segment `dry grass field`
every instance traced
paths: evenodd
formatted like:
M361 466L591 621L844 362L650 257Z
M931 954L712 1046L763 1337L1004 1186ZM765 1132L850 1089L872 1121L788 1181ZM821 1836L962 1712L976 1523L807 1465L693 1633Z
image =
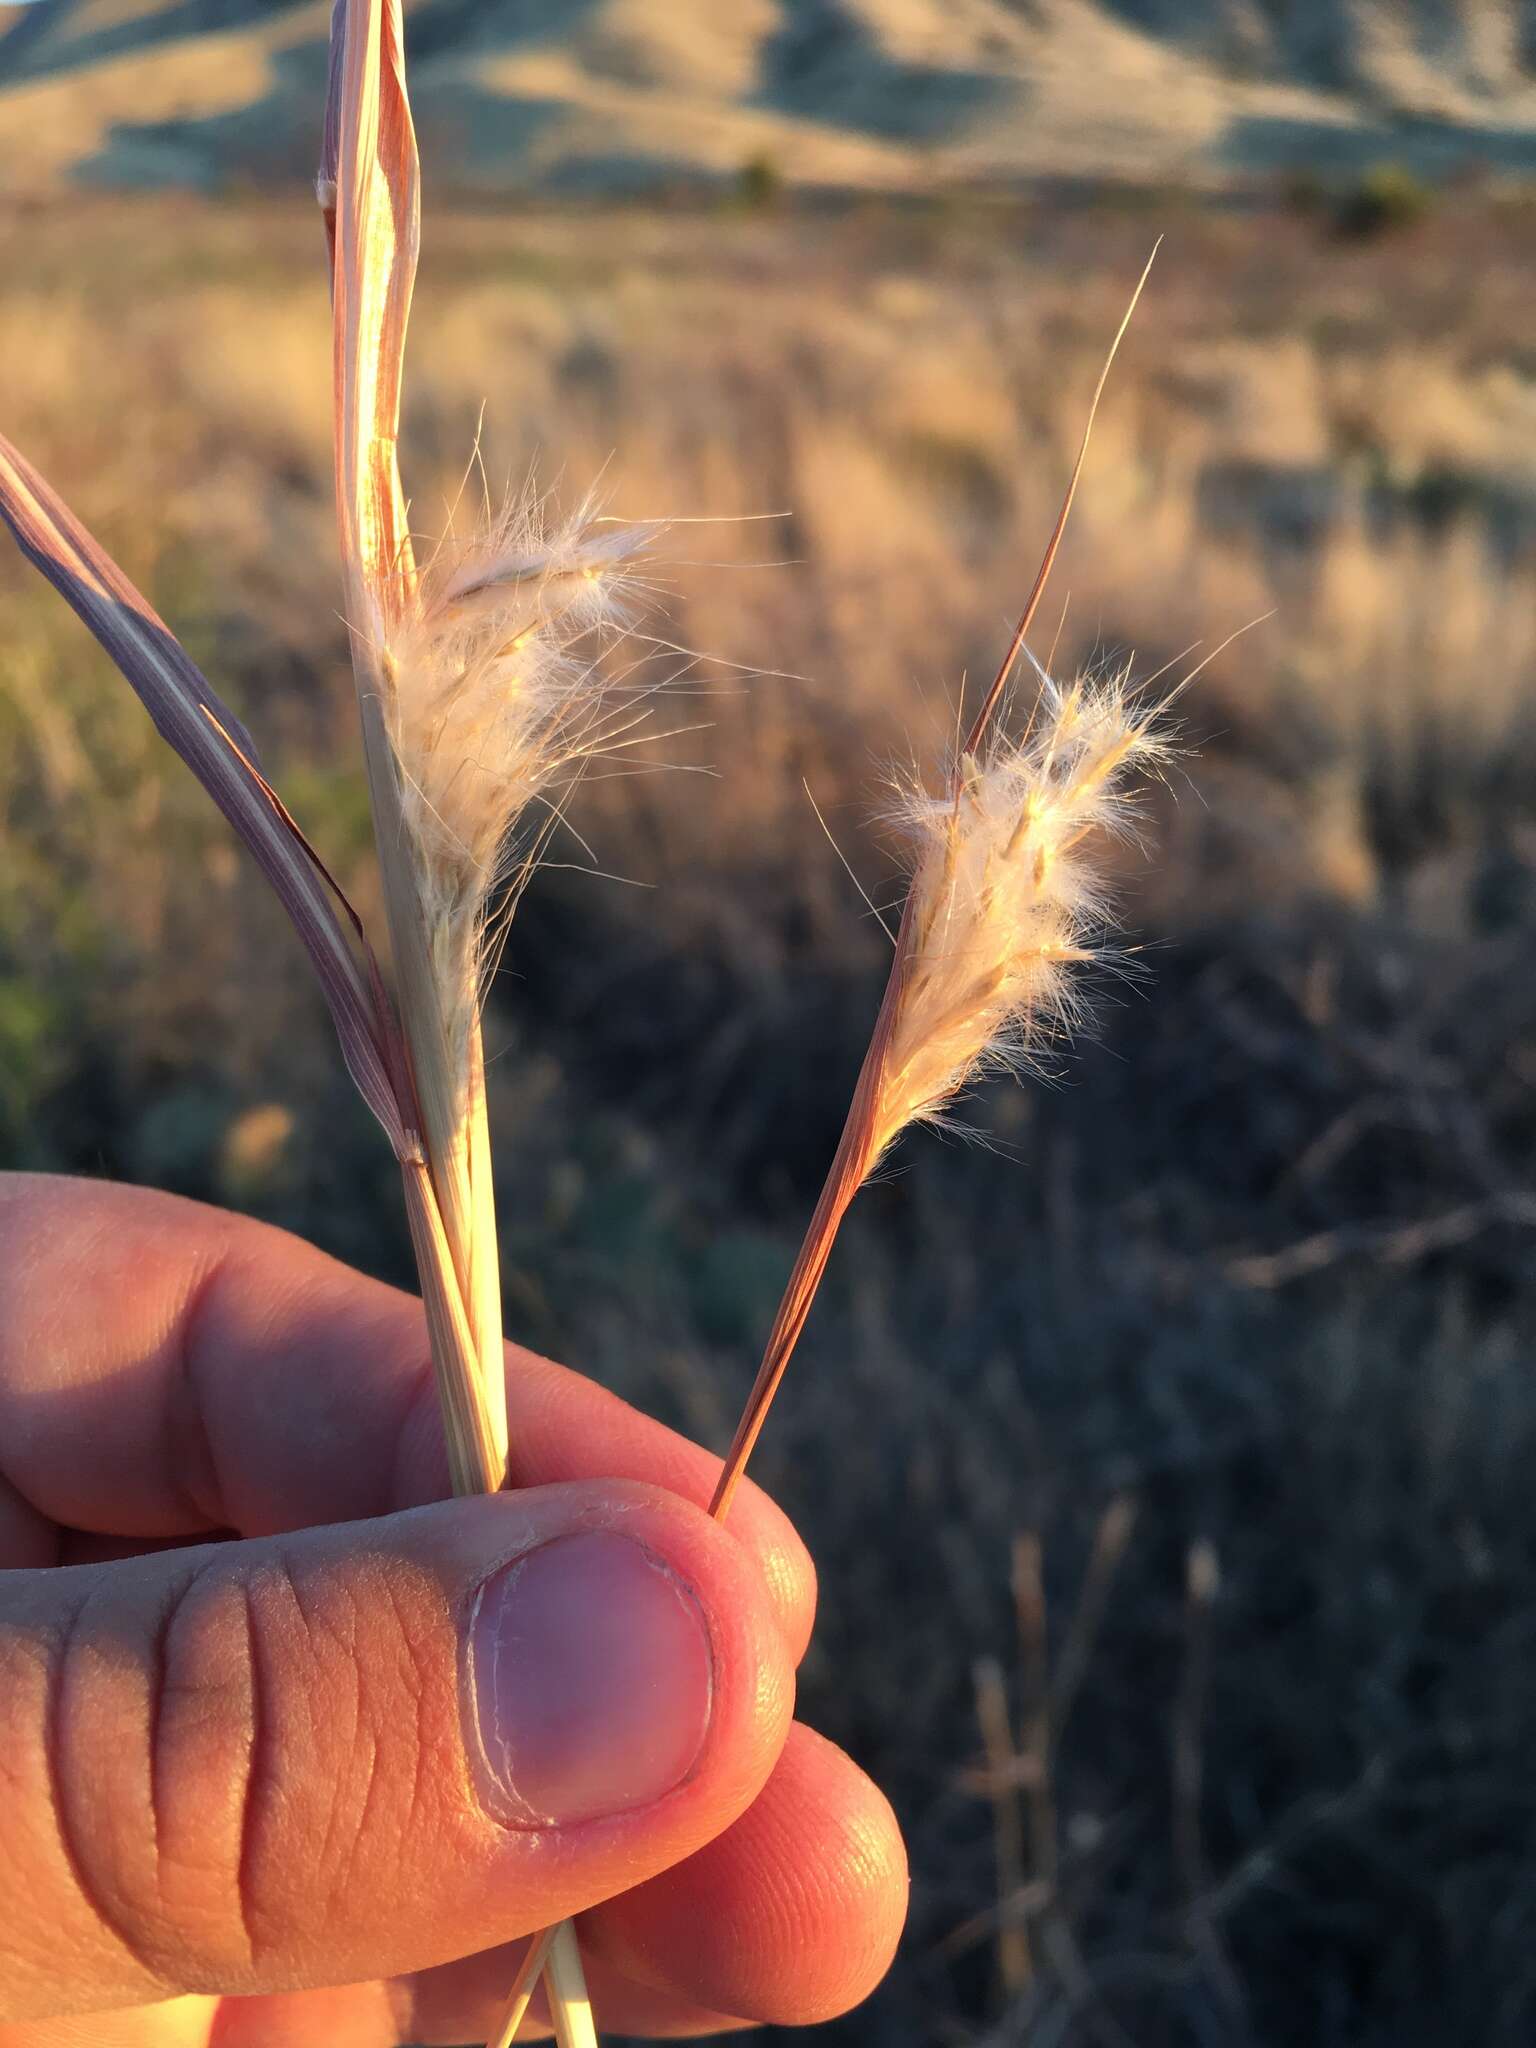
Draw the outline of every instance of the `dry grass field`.
M1100 1037L1047 1085L991 1088L970 1109L991 1150L921 1135L856 1210L757 1469L811 1533L825 1585L803 1708L888 1786L911 1834L916 1888L905 1954L885 1990L832 2037L896 2048L933 2044L1526 2044L1536 2031L1536 1490L1536 976L1536 304L1529 209L1450 195L1398 232L1346 238L1310 213L1165 206L475 213L432 218L412 339L405 461L419 531L442 531L478 433L488 476L576 496L600 473L615 512L683 520L659 547L663 601L650 660L681 677L656 722L678 732L586 788L525 900L489 1021L510 1328L723 1445L841 1116L881 975L883 939L816 822L805 784L876 902L896 871L870 816L886 762L944 746L963 678L990 672L1051 521L1103 348L1155 232L1169 239L1106 403L1046 629L1064 666L1133 654L1148 674L1259 619L1183 700L1191 756L1154 806L1151 861L1124 857L1125 900L1146 978L1104 990ZM64 609L9 560L0 567L0 1159L143 1179L255 1210L395 1279L410 1271L391 1163L349 1091L290 933L208 807ZM0 216L0 422L122 559L257 735L285 793L366 914L375 897L331 540L325 292L316 224L301 208L73 196Z

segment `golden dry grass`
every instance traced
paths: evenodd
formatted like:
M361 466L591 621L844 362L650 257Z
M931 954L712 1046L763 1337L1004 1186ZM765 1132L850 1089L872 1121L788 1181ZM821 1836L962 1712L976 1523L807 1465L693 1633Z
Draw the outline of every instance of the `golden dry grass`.
M753 763L714 786L615 784L584 808L610 867L635 831L667 841L687 894L690 842L707 839L718 861L803 837L805 772L833 808L867 784L869 757L947 736L959 676L985 668L1051 516L1106 335L1149 232L1126 219L765 222L569 216L436 222L412 348L408 453L416 528L430 540L459 490L483 404L487 466L496 485L535 473L574 500L600 471L621 514L720 518L674 534L675 638L728 664L793 673L707 707L717 729L692 757ZM1480 222L1464 248L1449 220L1406 252L1330 245L1285 218L1196 222L1172 244L1104 418L1059 580L1065 665L1130 647L1148 667L1278 607L1278 619L1234 649L1202 692L1203 724L1230 732L1201 781L1206 796L1240 785L1221 822L1262 851L1276 896L1318 884L1358 898L1378 886L1349 768L1364 746L1407 747L1426 720L1444 720L1450 747L1485 755L1519 725L1536 635L1529 581L1536 424L1528 285L1493 258L1520 230ZM148 203L19 213L3 229L7 421L17 438L147 574L157 556L182 564L248 673L335 656L335 592L327 536L324 286L308 217ZM1247 789L1249 739L1278 726L1320 731L1282 788ZM82 751L52 706L31 713L40 763L57 778ZM267 721L323 729L338 701L329 674L320 697L283 690Z

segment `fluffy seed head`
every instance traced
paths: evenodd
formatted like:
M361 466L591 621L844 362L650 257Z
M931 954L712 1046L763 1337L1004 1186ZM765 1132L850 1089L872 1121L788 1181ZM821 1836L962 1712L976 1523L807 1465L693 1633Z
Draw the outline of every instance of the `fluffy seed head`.
M1169 749L1122 674L1061 684L1041 674L1039 703L1022 739L996 739L981 760L965 755L943 796L908 787L895 814L908 841L913 873L875 1106L874 1157L912 1121L936 1118L978 1071L993 1063L1015 1066L1035 1061L1074 1024L1080 1009L1074 965L1100 956L1108 909L1094 858L1096 837L1130 830L1136 817L1131 775L1165 760Z
M604 649L632 616L636 559L650 532L601 519L590 503L554 525L530 493L467 545L445 546L422 573L414 606L387 637L385 718L399 771L403 828L411 842L440 985L473 1004L482 957L486 916L494 894L526 856L528 807L539 805L532 833L547 825L580 765L608 737L613 701L601 678Z

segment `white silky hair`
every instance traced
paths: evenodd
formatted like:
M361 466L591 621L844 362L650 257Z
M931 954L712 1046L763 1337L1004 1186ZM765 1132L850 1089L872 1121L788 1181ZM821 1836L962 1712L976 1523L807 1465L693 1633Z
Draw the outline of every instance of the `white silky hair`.
M1033 1066L1082 1020L1081 963L1104 957L1111 913L1101 870L1102 837L1135 831L1134 773L1163 763L1171 750L1123 672L1061 684L1042 673L1035 710L1022 738L996 738L981 759L965 757L941 796L909 782L890 814L906 842L912 873L901 982L884 1057L877 1115L878 1150L883 1152L906 1125L940 1118L958 1093L985 1068Z
M654 538L655 528L608 521L590 500L554 522L531 490L467 542L445 543L423 571L414 604L387 640L385 718L400 781L402 825L414 853L422 908L441 990L473 1016L497 896L525 863L529 845L548 825L584 762L608 737L613 706L603 655L634 618L638 559Z

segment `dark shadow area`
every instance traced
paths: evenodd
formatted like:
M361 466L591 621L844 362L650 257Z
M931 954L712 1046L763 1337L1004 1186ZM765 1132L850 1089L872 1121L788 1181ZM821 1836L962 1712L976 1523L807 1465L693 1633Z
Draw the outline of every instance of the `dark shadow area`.
M317 146L314 109L323 104L329 52L325 41L317 40L272 53L272 85L264 97L214 116L176 121L114 124L104 147L75 167L74 176L79 183L113 186L159 185L216 191L232 177L295 185L313 178Z
M880 49L867 24L838 0L802 0L784 9L782 26L765 47L762 79L750 103L879 137L900 140L938 141L964 127L968 120L991 104L1017 100L1022 88L1014 77L894 61Z
M1197 495L1202 518L1216 531L1255 528L1268 545L1303 551L1319 546L1347 513L1358 511L1373 540L1383 540L1404 527L1429 537L1442 536L1458 523L1473 521L1485 531L1495 557L1507 571L1536 540L1536 486L1440 462L1407 479L1394 477L1382 452L1363 447L1349 463L1291 465L1243 459L1207 464L1199 478Z
M529 43L556 42L586 25L597 9L600 0L495 0L488 6L485 0L417 0L406 9L406 43L408 60L427 60L445 53L456 54L514 48Z
M318 40L273 53L271 90L259 100L218 115L182 121L114 124L107 146L74 169L79 183L110 186L165 186L217 191L234 179L269 186L302 188L313 176L317 139L314 111L324 100L328 47ZM512 99L459 83L435 91L429 77L415 95L414 113L420 143L446 181L473 190L478 162L493 161L499 186L515 181L518 160L542 128L562 114L563 102Z
M8 82L73 70L169 42L225 32L257 24L306 4L308 0L173 0L168 6L148 9L138 16L94 31L71 33L71 20L76 11L74 0L35 0L0 40L0 81Z
M1241 114L1230 123L1212 154L1225 169L1244 174L1310 170L1326 175L1360 174L1383 162L1401 163L1425 177L1442 178L1466 169L1489 169L1527 173L1536 168L1536 128L1490 126L1404 115L1356 118L1334 123Z

